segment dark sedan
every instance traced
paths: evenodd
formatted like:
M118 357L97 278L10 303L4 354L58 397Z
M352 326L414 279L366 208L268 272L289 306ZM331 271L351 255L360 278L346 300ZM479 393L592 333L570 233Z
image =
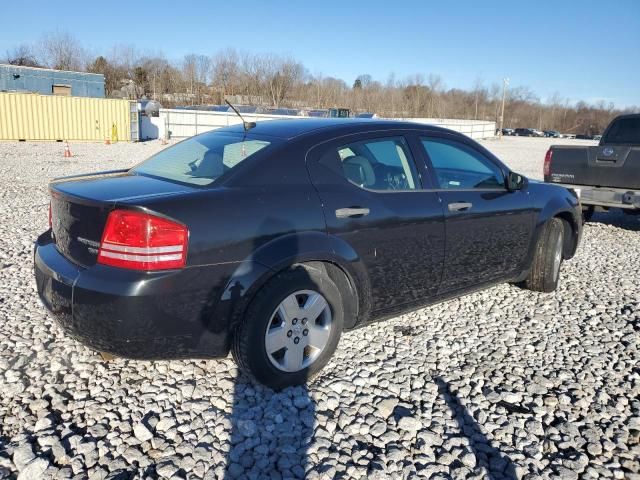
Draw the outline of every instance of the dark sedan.
M539 130L531 128L516 128L515 131L515 136L539 137L543 137L545 136L543 132Z
M51 185L50 229L38 237L35 249L35 274L40 298L66 332L91 348L112 355L139 359L206 358L226 356L230 350L240 367L258 381L276 388L303 383L325 365L336 348L342 331L501 282L516 282L532 290L550 292L556 288L562 261L574 256L581 234L581 213L576 195L566 188L531 181L511 171L485 148L462 134L431 126L378 120L296 119L229 127L192 137L164 150L130 170L99 173L54 181Z
M543 131L545 137L552 138L562 138L562 136L558 131L552 130L547 130Z

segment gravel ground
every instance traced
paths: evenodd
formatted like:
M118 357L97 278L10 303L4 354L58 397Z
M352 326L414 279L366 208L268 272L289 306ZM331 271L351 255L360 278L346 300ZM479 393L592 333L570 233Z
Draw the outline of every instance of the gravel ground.
M162 147L156 142L110 145L72 144L73 159L63 159L61 144L0 143L0 390L0 478L271 478L563 478L640 478L640 386L639 347L640 225L636 217L599 213L585 228L583 243L576 258L564 264L558 292L544 295L502 285L345 334L333 360L307 388L291 388L279 393L248 383L230 359L204 361L139 362L120 359L104 364L96 354L63 335L37 299L32 272L32 240L47 227L47 181L54 176L128 166ZM539 179L544 155L550 139L507 138L483 142L517 171Z

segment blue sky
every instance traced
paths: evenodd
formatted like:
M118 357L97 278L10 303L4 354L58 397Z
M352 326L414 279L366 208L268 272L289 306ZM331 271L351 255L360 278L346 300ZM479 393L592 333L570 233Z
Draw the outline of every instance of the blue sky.
M107 53L114 44L133 44L143 53L161 52L173 60L189 53L211 54L228 46L257 53L264 52L291 55L303 62L310 72L339 77L351 84L358 75L367 73L384 82L392 72L399 79L415 73L442 75L446 87L472 88L478 78L488 85L508 76L514 86L528 86L544 101L556 92L567 99L595 102L601 99L621 107L640 104L640 0L508 1L332 1L188 1L135 1L126 5L115 2L64 1L64 8L54 7L51 1L30 0L27 4L9 1L2 8L3 24L0 30L0 49L2 53L20 43L37 41L45 32L58 30L71 31L90 51Z

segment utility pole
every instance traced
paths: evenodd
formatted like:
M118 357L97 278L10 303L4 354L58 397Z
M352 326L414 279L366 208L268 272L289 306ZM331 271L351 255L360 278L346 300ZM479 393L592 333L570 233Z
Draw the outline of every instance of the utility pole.
M542 123L543 109L542 105L540 105L539 114L539 130L542 130Z
M474 120L477 120L478 114L478 99L479 93L478 95L478 90L476 87L475 98L475 111Z
M499 135L499 139L502 139L502 132L504 125L504 111L507 87L509 83L509 79L504 77L503 82L503 92L502 99L501 114L499 120L500 120Z

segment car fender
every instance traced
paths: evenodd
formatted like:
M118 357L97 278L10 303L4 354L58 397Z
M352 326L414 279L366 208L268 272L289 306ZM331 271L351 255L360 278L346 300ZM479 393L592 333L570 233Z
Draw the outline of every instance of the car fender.
M364 265L353 248L338 237L330 236L320 231L292 233L280 236L266 243L241 262L230 277L213 313L213 318L226 323L228 332L232 332L246 310L251 300L264 284L280 272L294 265L304 263L321 262L334 265L342 271L348 282L340 291L351 289L351 294L345 297L346 308L345 329L351 329L370 312L370 288Z
M532 260L536 245L546 223L551 219L555 217L559 217L568 222L571 228L571 241L565 244L565 250L564 255L565 259L569 259L573 257L580 241L582 226L580 215L578 200L567 189L566 193L552 196L542 208L537 216L531 246L529 250L528 263Z

